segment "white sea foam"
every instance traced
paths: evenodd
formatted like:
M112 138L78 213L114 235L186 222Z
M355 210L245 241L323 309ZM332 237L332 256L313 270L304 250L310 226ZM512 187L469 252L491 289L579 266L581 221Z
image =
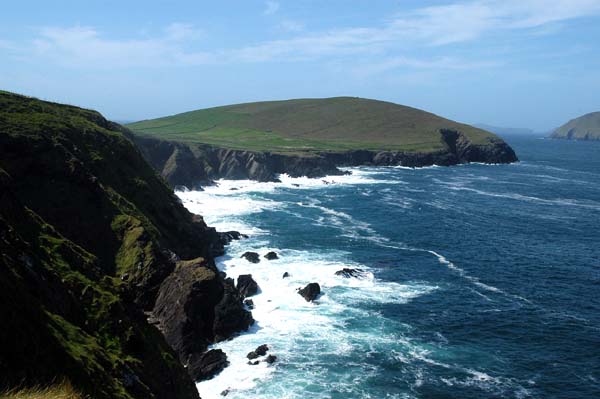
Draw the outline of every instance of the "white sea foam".
M433 292L438 287L422 283L397 283L378 280L367 266L350 261L347 253L338 251L319 253L271 247L269 243L269 232L251 226L246 218L269 209L276 209L303 218L308 217L295 210L299 207L315 209L319 214L311 221L340 229L343 235L380 242L386 242L368 223L357 220L345 212L327 207L315 200L294 204L267 199L262 194L269 194L270 199L278 189L326 189L346 184L376 184L389 181L376 178L376 172L354 170L352 175L330 177L320 180L281 176L282 183L261 183L246 181L223 181L200 192L182 191L177 193L188 210L204 216L207 222L221 230L237 230L251 235L251 239L233 242L228 248L227 255L217 260L217 266L235 280L240 274L251 274L260 287L260 292L252 298L255 307L252 312L256 322L250 330L234 339L214 345L227 353L230 365L214 378L197 384L203 398L219 398L224 390L229 390L228 398L243 397L275 377L280 364L292 366L297 370L293 377L296 384L315 384L324 378L319 366L312 363L311 354L339 356L365 347L368 354L381 352L381 348L396 344L396 335L382 333L383 316L364 310L367 303L404 303L414 298ZM262 361L257 365L249 365L245 355L263 343L269 344L270 352L278 357L278 362L271 366ZM360 363L361 373L353 376L351 381L320 381L348 392L370 375L376 375L376 370ZM310 282L319 282L323 292L315 304L307 302L295 291ZM273 249L281 258L270 262L263 258L259 264L252 264L240 257L243 251L253 250L262 255ZM364 278L346 278L334 275L336 271L346 267L365 270ZM349 333L347 323L367 317L373 322ZM271 397L299 397L297 392L288 392L280 386ZM277 378L279 385L292 376ZM288 272L291 277L282 279L283 272Z
M255 306L252 312L256 322L249 332L214 346L226 351L230 365L214 378L197 384L203 398L220 398L223 391L229 390L228 398L246 397L267 384L274 387L271 393L257 395L267 398L299 398L305 395L297 389L303 386L326 386L350 393L370 377L377 375L377 368L367 363L348 363L347 367L356 367L360 372L335 382L327 378L327 367L319 363L320 356L337 356L357 352L377 355L399 345L396 357L412 364L415 360L439 367L459 367L434 360L423 346L403 338L399 331L387 332L382 326L390 322L382 316L369 310L369 303L403 303L438 290L437 286L421 282L396 283L378 280L367 266L351 261L348 253L333 250L323 253L271 247L270 232L252 226L248 221L253 215L272 209L288 213L311 223L339 229L343 236L372 241L379 246L426 253L436 256L438 261L474 285L473 291L487 299L478 289L503 295L512 295L483 283L435 251L394 244L388 239L379 235L371 225L327 204L327 195L321 195L323 202L313 199L291 204L279 199L278 192L285 189L288 194L298 190L329 190L346 185L381 184L406 184L394 175L401 173L374 168L349 168L351 175L329 176L323 179L292 178L285 175L280 176L281 183L262 183L251 181L220 181L200 192L182 191L177 193L188 210L204 216L207 222L221 230L237 230L251 235L251 239L233 242L228 248L227 255L216 260L219 268L235 279L242 274L251 274L261 288L260 293L252 298ZM271 353L279 358L273 366L263 362L250 366L245 355L263 343L269 344ZM319 282L324 293L316 303L308 303L295 291L310 282ZM281 259L251 264L239 256L250 249L262 255L269 251L277 251ZM494 378L474 370L464 370L468 377L451 383L465 384L470 379L479 383L492 383ZM335 275L336 271L346 267L363 269L367 272L363 279L348 279ZM419 386L427 378L418 368L415 372L415 386ZM370 320L359 328L349 324L366 318ZM287 272L292 276L282 279L283 272ZM399 329L411 327L398 325Z
M600 203L592 200L581 200L569 198L553 198L549 199L528 195L524 195L517 193L500 193L468 187L468 184L472 182L472 180L467 178L462 178L459 180L447 181L443 181L439 179L433 179L433 181L444 186L453 191L466 191L475 193L480 195L492 197L501 198L519 201L536 203L540 204L556 206L563 206L578 207L596 210L600 210ZM524 183L519 183L522 185L527 185ZM510 183L514 185L518 183Z
M488 291L506 296L517 300L526 302L531 304L531 301L524 297L506 292L494 286L481 282L479 278L470 275L463 269L457 266L452 262L442 255L434 251L430 250L424 250L433 255L437 258L440 263L445 265L452 270L462 277L469 281L476 286L485 290Z
M277 368L262 362L256 366L247 364L246 354L263 343L268 343L271 353L276 354L281 362L287 364L301 363L306 354L297 352L299 346L303 347L302 352L311 353L317 349L320 356L330 354L338 355L355 350L356 341L368 342L375 339L386 340L386 344L394 343L391 337L375 337L373 331L354 331L351 336L346 329L346 319L360 316L361 304L371 302L404 303L416 297L430 293L438 287L422 284L406 284L378 281L366 266L344 260L346 253L333 251L326 254L319 254L303 251L259 246L251 240L234 243L228 250L228 256L221 258L217 266L235 280L240 274L251 274L261 289L260 293L252 298L255 306L253 314L257 324L249 331L232 340L216 345L227 353L231 365L215 378L198 384L198 388L204 398L217 398L222 391L229 389L233 398L238 393L255 387L258 383L270 378ZM316 303L308 303L295 291L310 282L319 282L323 293ZM263 260L257 264L251 264L239 256L245 250L253 250L262 255L272 250L280 254L280 259L272 261ZM336 276L335 272L345 267L360 268L366 271L365 277L360 279ZM289 278L282 279L283 272L291 273Z

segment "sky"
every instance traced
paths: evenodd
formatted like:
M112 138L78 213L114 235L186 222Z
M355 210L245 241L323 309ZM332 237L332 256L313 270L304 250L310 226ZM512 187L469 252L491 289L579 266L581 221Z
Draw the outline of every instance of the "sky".
M244 102L296 98L354 96L383 100L420 108L457 121L548 131L579 115L600 110L600 0L475 0L467 1L305 0L137 1L1 0L0 23L0 88L44 99L96 109L112 120L140 120L214 106Z

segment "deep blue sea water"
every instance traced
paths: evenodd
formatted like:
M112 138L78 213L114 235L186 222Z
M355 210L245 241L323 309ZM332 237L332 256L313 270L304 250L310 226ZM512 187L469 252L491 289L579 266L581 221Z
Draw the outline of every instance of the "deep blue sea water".
M216 378L197 385L203 398L219 397L226 388L232 398L600 398L600 143L570 142L517 137L508 139L522 161L512 165L471 165L417 169L352 167L353 175L313 180L282 177L282 184L227 180L202 192L180 192L185 205L221 230L238 229L251 237L232 244L218 265L232 277L251 272L262 290L254 299L256 325L246 334L218 345L228 354L231 365ZM273 365L247 365L246 353L266 342L279 360ZM305 302L294 290L312 281L319 282L324 293L315 304ZM277 251L281 259L251 264L238 257L246 250ZM333 274L343 267L356 267L369 271L366 279L346 279ZM292 277L281 279L286 270Z

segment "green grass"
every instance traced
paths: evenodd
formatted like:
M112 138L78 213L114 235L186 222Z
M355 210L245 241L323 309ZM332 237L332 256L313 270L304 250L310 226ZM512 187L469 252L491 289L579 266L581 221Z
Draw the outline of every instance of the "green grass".
M204 239L204 227L196 223L167 186L144 160L127 136L127 130L106 120L98 112L0 91L0 231L0 314L8 326L0 331L0 372L3 388L18 388L4 394L25 398L54 394L54 384L66 376L81 393L97 398L121 398L142 397L141 390L149 393L172 392L174 397L195 397L196 391L194 385L158 330L146 323L142 311L147 303L151 303L157 286L170 266L161 261L160 248L168 248L183 256L197 257L207 252L211 241ZM124 374L137 376L139 381L134 387L123 382ZM173 387L161 387L162 376L173 383ZM121 280L122 273L129 273L129 279Z
M473 144L486 144L496 137L489 132L467 125L451 121L421 110L381 101L347 97L323 99L307 99L240 104L193 111L162 118L137 122L128 125L134 132L140 135L187 143L202 143L228 148L260 151L283 152L343 151L360 149L423 152L436 151L444 148L440 134L441 128L462 131Z
M19 389L14 389L0 394L0 399L80 399L89 398L89 396L82 394L76 390L68 380L45 387L38 386L38 387Z

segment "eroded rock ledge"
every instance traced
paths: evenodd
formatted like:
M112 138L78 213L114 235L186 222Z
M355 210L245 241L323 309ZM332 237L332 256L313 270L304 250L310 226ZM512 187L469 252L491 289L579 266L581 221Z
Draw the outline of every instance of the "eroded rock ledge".
M194 380L198 380L211 377L213 373L204 371L206 358L204 354L209 344L225 340L246 329L254 322L251 313L245 310L242 297L235 287L232 278L223 278L212 262L199 258L188 261L178 261L175 269L165 280L161 286L152 314L154 322L164 335L168 344L174 349ZM221 358L220 365L226 361Z
M356 150L343 152L317 152L306 155L298 155L226 149L204 144L191 144L167 141L131 135L131 139L135 142L148 162L173 186L185 186L189 188L213 184L213 180L222 178L231 179L248 179L260 181L276 181L279 174L286 173L293 177L322 177L328 175L340 175L344 173L337 167L367 165L421 167L434 165L447 166L472 162L491 163L511 163L518 160L514 150L501 139L492 139L488 144L478 145L471 143L461 132L450 130L442 130L439 137L445 148L439 151L426 153L389 151Z

